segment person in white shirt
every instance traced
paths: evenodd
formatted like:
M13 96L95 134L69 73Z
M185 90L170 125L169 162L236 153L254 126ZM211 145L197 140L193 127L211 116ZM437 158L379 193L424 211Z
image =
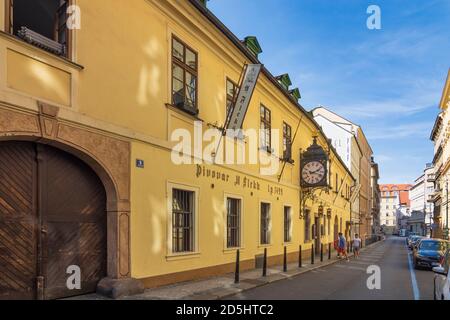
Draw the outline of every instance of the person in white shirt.
M355 258L359 258L360 251L361 245L362 240L360 239L358 234L355 234L355 238L353 240L353 249Z

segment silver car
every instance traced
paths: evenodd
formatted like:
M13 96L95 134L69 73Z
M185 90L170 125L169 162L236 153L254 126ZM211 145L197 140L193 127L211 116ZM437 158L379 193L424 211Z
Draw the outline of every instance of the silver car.
M450 274L449 270L450 262L450 248L446 253L443 259L441 266L433 268L434 273L435 271L434 286L434 300L450 300Z

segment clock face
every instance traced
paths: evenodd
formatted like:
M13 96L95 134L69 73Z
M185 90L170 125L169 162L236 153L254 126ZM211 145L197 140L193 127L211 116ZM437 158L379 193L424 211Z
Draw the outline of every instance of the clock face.
M303 181L310 185L314 185L319 183L324 179L325 175L325 168L323 164L321 162L317 161L311 161L313 162L309 162L303 167L302 174Z

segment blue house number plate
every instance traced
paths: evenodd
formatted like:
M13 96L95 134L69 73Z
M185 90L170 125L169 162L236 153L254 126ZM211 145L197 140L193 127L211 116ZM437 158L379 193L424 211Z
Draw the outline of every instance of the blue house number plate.
M136 162L136 167L139 168L144 168L145 166L144 160L141 160L137 159Z

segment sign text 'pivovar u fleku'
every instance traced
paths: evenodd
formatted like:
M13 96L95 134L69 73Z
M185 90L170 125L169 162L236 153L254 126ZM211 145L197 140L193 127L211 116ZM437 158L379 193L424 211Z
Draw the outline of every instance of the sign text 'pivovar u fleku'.
M234 106L227 125L227 129L236 132L241 129L253 94L258 78L262 68L262 64L250 64L245 66L241 84L236 98Z

